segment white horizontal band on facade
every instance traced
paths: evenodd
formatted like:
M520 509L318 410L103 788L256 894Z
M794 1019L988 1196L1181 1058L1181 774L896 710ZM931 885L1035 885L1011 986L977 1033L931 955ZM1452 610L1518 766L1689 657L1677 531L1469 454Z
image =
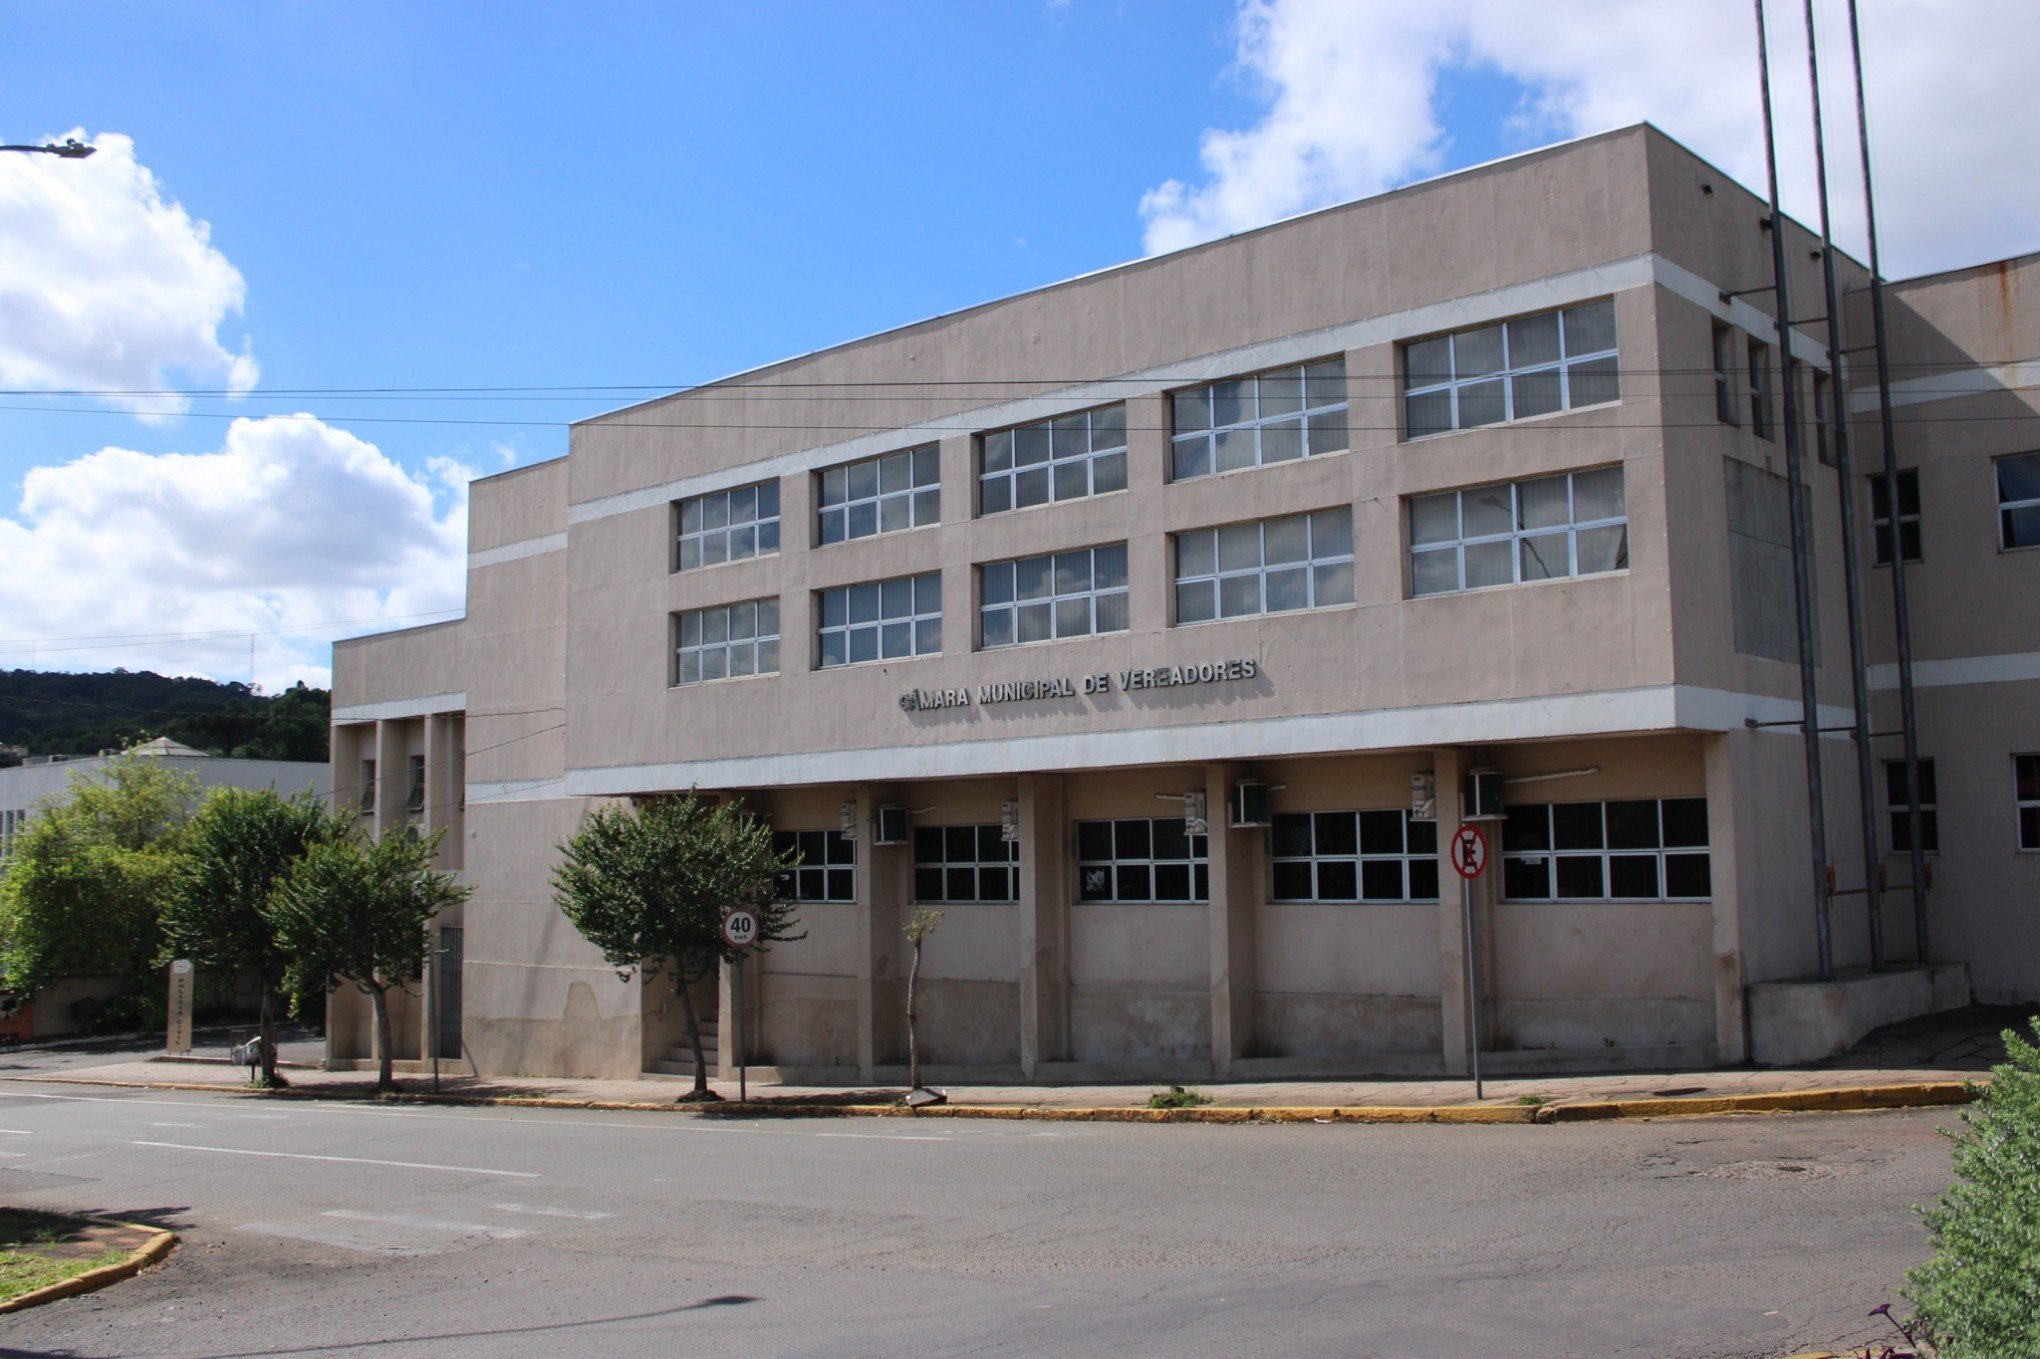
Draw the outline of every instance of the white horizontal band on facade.
M538 537L506 543L493 548L469 552L467 563L470 570L557 551L564 551L568 546L568 534L563 531Z
M1224 760L1371 752L1521 740L1682 730L1726 731L1743 729L1748 721L1791 721L1799 714L1797 701L1685 686L1668 686L1367 712L1203 723L1186 726L650 764L569 769L563 782L566 797L613 796L688 788L753 788L996 775L1147 765L1195 765ZM1854 718L1850 709L1821 708L1821 726L1847 726Z
M563 776L548 776L540 778L483 782L470 782L466 784L466 803L470 807L483 802L497 803L504 802L553 800L567 795Z
M1896 381L1890 384L1893 408L1995 392L2040 386L2040 360L2025 360L2013 363L1967 367ZM1873 386L1856 388L1851 394L1848 407L1853 414L1875 413L1879 408L1879 391Z
M2024 652L1922 661L1916 661L1913 668L1915 687L1945 687L2035 680L2040 678L2040 652ZM1894 662L1868 666L1869 687L1876 691L1890 691L1899 688L1898 669Z
M330 720L333 724L391 720L441 714L464 714L467 707L467 696L464 691L395 699L336 708L331 711Z
M1642 254L1587 268L1438 303L1295 334L1133 372L1107 382L1086 384L951 413L933 419L570 505L567 521L577 524L666 505L672 500L818 469L861 456L934 441L970 429L993 429L1031 422L1099 405L1262 369L1324 357L1328 353L1396 342L1565 306L1654 283L1714 313L1723 313L1719 287L1654 254ZM1738 300L1726 308L1732 320L1762 333L1771 319ZM1817 366L1826 367L1825 350L1800 337L1794 351ZM697 389L689 395L742 397L743 387Z

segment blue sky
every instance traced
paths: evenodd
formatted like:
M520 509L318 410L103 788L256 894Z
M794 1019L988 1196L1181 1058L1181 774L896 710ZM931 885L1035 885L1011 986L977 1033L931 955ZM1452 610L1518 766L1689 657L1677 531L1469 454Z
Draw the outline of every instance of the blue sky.
M138 419L164 403L39 393L0 395L0 550L28 568L0 576L0 665L151 667L248 678L246 634L258 634L257 679L321 678L329 636L457 607L463 477L564 453L564 421L624 403L629 391L402 399L334 389L664 387L697 381L1512 151L1647 115L1748 178L1754 105L1747 9L1708 1L1563 0L1591 20L1562 43L1556 8L1444 0L1418 16L1349 0L1018 0L1004 4L61 4L14 0L0 47L0 141L67 134L131 138L134 177L111 179L118 148L94 164L0 156L0 174L44 174L11 209L0 177L0 228L48 247L0 285L0 389L100 389L140 367L174 389L219 390L238 354L256 380L238 400L196 398L181 418ZM1889 50L1895 126L1945 44L1974 39L1927 0L1902 0L1871 55ZM1967 58L1983 112L2017 125L2033 96ZM100 240L96 214L149 195L162 200L128 238ZM318 438L290 438L272 422L229 429L229 418L306 411ZM166 544L145 570L93 571L138 538ZM292 560L291 521L324 516L335 528ZM92 167L107 179L74 204L56 175ZM43 337L96 286L70 336ZM85 573L90 589L56 589L60 572ZM349 525L398 524L388 542ZM275 521L237 534L235 514ZM2025 23L2012 5L1980 19ZM76 362L44 359L76 340Z

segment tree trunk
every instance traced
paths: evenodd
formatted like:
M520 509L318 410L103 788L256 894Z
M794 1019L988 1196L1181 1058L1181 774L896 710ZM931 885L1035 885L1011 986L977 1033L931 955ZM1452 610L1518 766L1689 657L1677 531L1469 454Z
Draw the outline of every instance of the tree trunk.
M705 1100L713 1097L708 1086L699 1022L684 967L675 965L674 982L679 992L694 1062L694 1088L686 1098L692 1100Z
M918 973L922 957L922 941L917 936L912 943L912 956L907 984L907 999L906 1012L909 1055L909 1072L910 1090L919 1090L922 1086L918 1057L916 995Z
M392 1039L386 987L379 984L371 984L370 993L374 1019L378 1053L378 1068L377 1091L394 1090Z
M269 982L265 978L260 992L259 1027L258 1035L262 1080L265 1086L273 1088L284 1083L278 1077L274 1011L274 994Z

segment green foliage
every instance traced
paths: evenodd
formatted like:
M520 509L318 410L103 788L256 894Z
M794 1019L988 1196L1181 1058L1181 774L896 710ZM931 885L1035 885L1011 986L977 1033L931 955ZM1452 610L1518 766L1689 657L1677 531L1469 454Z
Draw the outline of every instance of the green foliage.
M2003 1034L2009 1060L1993 1068L1991 1083L1977 1088L1975 1103L1961 1115L1962 1127L1953 1134L1955 1182L1934 1205L1921 1210L1935 1249L1930 1260L1909 1272L1906 1295L1918 1310L1917 1331L1934 1340L1945 1359L1995 1359L2040 1354L2040 1049L2009 1029ZM2040 1016L2029 1022L2035 1038L2040 1040Z
M328 991L349 982L368 994L382 993L421 973L429 950L428 923L442 909L465 900L472 889L457 885L453 874L432 871L430 864L439 836L422 839L394 832L372 840L346 836L312 843L273 892L267 908L281 950L289 959L286 984L296 991Z
M192 677L172 678L146 671L82 674L0 669L0 744L21 744L38 753L90 754L163 736L208 753L253 758L324 762L328 759L329 693L300 684L273 697L256 693L246 685Z
M1211 1104L1213 1099L1192 1088L1173 1085L1168 1090L1153 1092L1146 1101L1149 1109L1187 1109Z
M560 849L564 859L551 876L556 899L566 917L622 975L641 968L649 977L671 967L683 983L718 959L734 962L738 954L721 940L721 919L728 909L744 905L756 911L760 924L757 947L803 938L792 905L777 899L777 876L798 866L798 855L773 852L770 828L735 802L710 803L690 794L597 809Z
M912 945L919 946L934 932L944 917L945 912L918 906L903 927L903 933Z
M65 796L44 806L29 822L0 881L0 975L11 989L32 992L64 977L117 975L125 979L141 1010L157 988L155 970L164 946L160 904L170 895L181 871L182 840L196 789L191 779L153 758L127 756L108 762L96 774L75 774Z

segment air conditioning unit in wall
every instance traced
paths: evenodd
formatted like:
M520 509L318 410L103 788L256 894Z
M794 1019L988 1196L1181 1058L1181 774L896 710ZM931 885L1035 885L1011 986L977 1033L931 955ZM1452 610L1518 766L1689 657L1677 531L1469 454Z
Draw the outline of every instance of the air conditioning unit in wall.
M1469 821L1485 821L1505 819L1504 780L1502 771L1493 769L1475 769L1467 773L1462 818Z
M1239 780L1233 786L1229 800L1228 821L1231 827L1253 827L1270 825L1270 788L1263 781Z
M874 824L874 845L894 845L907 843L909 838L909 811L904 806L892 805L883 805L877 808Z

